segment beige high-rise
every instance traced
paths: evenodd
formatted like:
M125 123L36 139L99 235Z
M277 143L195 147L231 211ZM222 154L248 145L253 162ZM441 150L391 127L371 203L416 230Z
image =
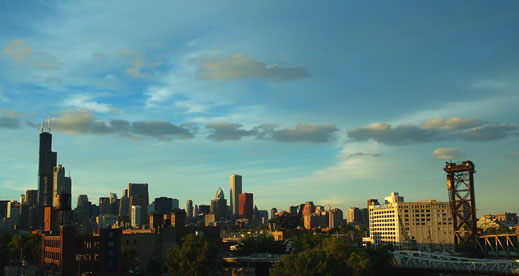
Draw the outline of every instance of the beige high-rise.
M238 195L242 193L242 176L235 174L234 174L230 176L230 205L233 217L238 217L239 210L238 201Z

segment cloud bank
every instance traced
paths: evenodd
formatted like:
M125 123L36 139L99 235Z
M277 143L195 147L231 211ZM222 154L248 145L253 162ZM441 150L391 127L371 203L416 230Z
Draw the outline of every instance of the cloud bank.
M516 125L512 124L506 124L486 123L477 119L454 117L449 119L438 118L427 121L420 126L406 125L399 125L394 127L387 123L378 122L365 126L347 131L348 137L354 141L364 141L373 140L382 144L389 145L402 145L449 140L480 141L485 141L502 139L510 135L518 129Z
M290 81L308 77L309 76L308 69L302 65L292 66L268 65L242 53L236 53L229 56L224 56L220 55L207 57L203 59L200 68L200 77L207 79L221 79L225 80L236 79L271 79L281 81Z
M248 130L243 129L241 124L229 123L221 122L223 123L211 123L205 126L213 132L208 137L208 138L215 141L238 140L244 137L252 136L261 140L271 140L281 142L297 142L324 143L333 140L333 135L338 129L332 124L325 124L319 125L303 123L300 123L293 128L278 128L278 126L273 124L263 124Z
M196 131L195 129L186 125L178 126L169 122L160 120L156 121L149 121L145 120L141 121L130 122L126 120L109 120L111 121L96 120L92 111L85 109L79 110L67 110L60 112L60 116L51 119L52 130L72 135L91 134L97 135L114 134L136 138L151 137L167 141L175 139L186 139L193 138Z

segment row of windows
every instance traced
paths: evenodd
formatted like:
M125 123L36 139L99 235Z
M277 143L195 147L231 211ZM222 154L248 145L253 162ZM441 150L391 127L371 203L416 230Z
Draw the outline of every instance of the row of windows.
M55 248L59 248L60 246L60 240L46 240L44 241L45 247Z
M56 252L51 252L45 251L44 253L44 257L50 259L55 259L53 260L60 259L60 253Z

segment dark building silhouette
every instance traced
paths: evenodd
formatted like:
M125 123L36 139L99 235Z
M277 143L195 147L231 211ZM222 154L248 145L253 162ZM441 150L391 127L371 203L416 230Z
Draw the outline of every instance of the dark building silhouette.
M111 214L110 205L110 198L108 197L100 197L99 200L99 215Z
M224 198L224 194L222 189L220 188L219 187L216 194L215 199L211 201L211 205L210 212L211 214L215 214L215 218L218 222L221 218L226 218L227 216L227 211L228 207L227 206L227 202Z
M57 162L57 153L52 151L52 134L48 132L44 132L43 127L43 121L42 123L40 136L39 155L38 184L38 203L40 207L52 206L53 202L53 171L56 166ZM50 126L49 129L50 132Z
M253 217L253 194L251 193L242 193L238 195L239 203L239 217L241 218L252 219Z
M130 220L131 222L131 207L137 205L141 206L141 223L144 225L148 224L148 210L149 200L148 185L147 183L141 184L133 183L129 183L128 188L129 206Z
M199 214L209 214L210 212L210 205L199 205Z
M7 207L9 200L0 200L0 220L6 217L7 217Z
M155 201L155 213L158 214L169 214L172 210L173 212L173 200L172 198L164 197L158 197L160 198L155 198L154 203Z
M26 204L30 207L34 207L37 206L38 202L38 190L26 190L25 195L25 200Z

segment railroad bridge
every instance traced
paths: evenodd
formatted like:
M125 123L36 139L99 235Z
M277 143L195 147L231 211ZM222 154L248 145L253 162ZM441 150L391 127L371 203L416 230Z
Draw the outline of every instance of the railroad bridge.
M425 271L434 271L446 273L480 274L501 275L519 275L519 260L495 259L482 259L468 258L439 253L424 252L418 251L393 251L392 254L394 267L402 269Z

